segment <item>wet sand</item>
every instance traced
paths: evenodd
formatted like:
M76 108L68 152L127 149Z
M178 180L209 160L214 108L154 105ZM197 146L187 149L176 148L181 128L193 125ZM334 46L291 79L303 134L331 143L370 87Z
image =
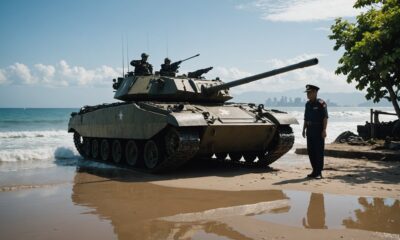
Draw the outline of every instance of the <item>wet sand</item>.
M308 192L343 194L362 196L387 197L400 199L400 161L395 162L373 161L358 159L347 159L341 158L325 157L325 163L323 175L324 179L318 180L305 178L311 171L311 167L307 156L301 155L289 154L272 164L270 169L261 170L255 169L242 169L238 168L222 169L217 165L215 170L211 167L204 172L201 168L188 174L184 172L178 173L174 175L175 177L168 178L168 176L160 181L151 181L153 183L165 186L182 187L201 189L228 190L232 190L236 191L245 190L280 189L310 191Z
M83 161L71 166L60 165L52 168L0 173L0 239L209 239L400 239L400 164L395 162L388 163L357 160L327 158L325 176L323 180L311 180L303 178L310 172L308 161L305 157L289 154L266 170L242 169L234 166L226 167L216 164L194 164L178 172L157 176Z

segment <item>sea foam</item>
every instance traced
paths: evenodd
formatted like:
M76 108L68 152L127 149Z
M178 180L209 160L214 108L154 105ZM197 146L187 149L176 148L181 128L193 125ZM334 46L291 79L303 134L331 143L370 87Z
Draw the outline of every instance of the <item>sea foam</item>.
M0 139L15 138L35 138L52 137L67 136L68 134L69 133L65 130L48 130L46 131L12 131L0 132Z
M39 161L59 159L68 159L77 158L78 154L74 150L72 147L57 147L53 148L49 147L42 147L44 148L30 149L18 149L0 150L0 162L14 162L35 161Z

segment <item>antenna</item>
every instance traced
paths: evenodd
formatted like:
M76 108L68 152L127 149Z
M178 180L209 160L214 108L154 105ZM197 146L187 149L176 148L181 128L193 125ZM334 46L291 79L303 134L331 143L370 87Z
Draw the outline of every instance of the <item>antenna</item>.
M125 62L124 57L125 59L124 54L124 46L123 35L121 35L122 49L122 77L124 77L124 60Z
M167 31L166 42L166 56L169 57L169 44L168 33Z
M147 31L147 52L149 55L149 34Z
M127 47L126 52L126 57L127 63L128 73L129 71L129 52L128 45L129 47L128 42L128 36L126 36L126 49Z

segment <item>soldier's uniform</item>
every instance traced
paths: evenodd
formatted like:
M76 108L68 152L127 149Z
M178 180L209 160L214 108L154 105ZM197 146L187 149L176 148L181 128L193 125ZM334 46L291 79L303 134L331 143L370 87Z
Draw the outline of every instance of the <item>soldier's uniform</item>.
M161 64L160 75L163 76L175 77L175 76L177 72L178 67L179 69L179 64L171 64L171 62L169 58L167 58L164 60L164 64ZM179 61L178 63L180 63Z
M323 126L323 122L324 118L328 118L327 106L325 102L321 99L318 98L314 101L308 101L305 106L305 111L304 120L307 127L307 148L309 157L313 170L311 176L320 176L323 169L324 161L324 150L325 140L322 136ZM319 88L315 86L311 85L307 85L307 90L315 88L314 89L318 90Z
M153 71L153 69L152 65L147 62L147 59L148 55L144 53L141 55L142 59L143 60L132 60L130 64L135 67L135 72L134 70L135 75L139 76L142 75L151 75Z

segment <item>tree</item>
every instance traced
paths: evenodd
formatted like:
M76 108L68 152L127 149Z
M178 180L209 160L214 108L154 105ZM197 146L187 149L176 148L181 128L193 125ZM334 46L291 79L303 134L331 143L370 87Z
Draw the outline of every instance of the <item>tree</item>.
M357 0L353 8L366 10L356 17L356 23L351 23L340 18L336 19L335 24L331 26L332 33L329 38L336 41L334 49L336 51L343 47L344 49L344 54L339 60L339 66L334 73L347 75L347 83L356 82L356 88L360 90L367 89L366 99L378 102L384 98L389 100L392 104L399 119L400 119L400 110L399 106L400 96L400 0Z

